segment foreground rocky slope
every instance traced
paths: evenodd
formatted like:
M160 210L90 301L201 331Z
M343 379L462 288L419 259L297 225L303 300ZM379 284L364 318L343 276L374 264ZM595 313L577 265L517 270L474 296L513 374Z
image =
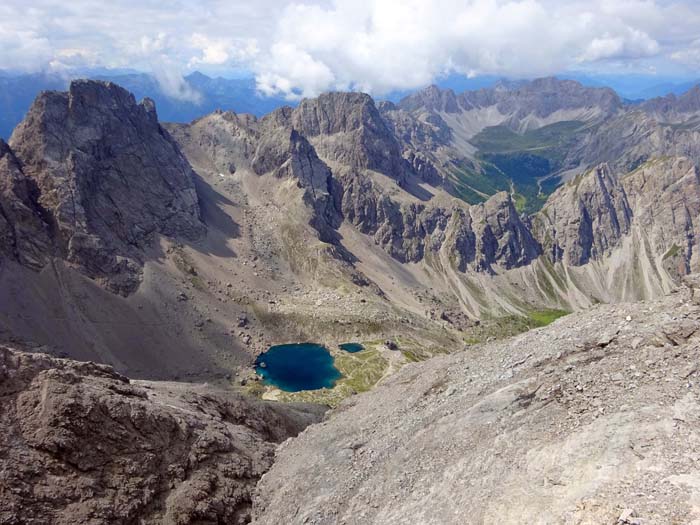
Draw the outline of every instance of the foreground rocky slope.
M476 346L456 354L406 366L372 392L348 400L323 423L311 427L279 448L273 468L261 479L255 502L255 524L369 524L560 523L583 524L618 523L700 523L700 408L698 390L700 327L700 282L695 277L690 286L657 301L593 307L504 342Z
M203 386L168 383L133 383L107 366L52 358L0 346L0 524L138 524L245 523L249 521L252 491L259 476L271 466L276 445L322 417L323 409L317 405L286 405L265 403Z

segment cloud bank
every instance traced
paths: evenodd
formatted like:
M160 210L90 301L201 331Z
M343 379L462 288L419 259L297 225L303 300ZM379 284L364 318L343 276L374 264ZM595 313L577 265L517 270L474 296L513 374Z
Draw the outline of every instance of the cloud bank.
M173 97L196 102L198 94L185 83L181 75L199 68L212 74L246 70L254 74L261 93L297 98L329 90L355 89L377 94L423 86L448 73L534 77L578 69L590 71L651 71L670 67L700 76L700 11L695 0L262 0L235 3L222 0L164 3L153 0L122 0L100 5L88 0L78 0L68 3L51 0L30 0L31 8L19 0L5 0L0 7L0 68L29 71L63 70L83 66L130 67L152 71L165 91Z

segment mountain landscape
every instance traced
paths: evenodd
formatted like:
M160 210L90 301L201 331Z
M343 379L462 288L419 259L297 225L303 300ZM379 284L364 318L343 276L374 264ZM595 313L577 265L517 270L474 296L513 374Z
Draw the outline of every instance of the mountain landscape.
M549 77L459 92L432 86L390 103L359 92L329 92L266 112L259 106L248 113L217 110L186 122L168 122L159 104L106 80L73 80L67 89L40 93L7 142L0 140L0 344L0 419L5 435L0 441L0 523L440 523L555 523L689 523L700 519L696 368L700 215L700 87L631 105L612 90ZM341 377L332 388L287 392L261 379L255 368L271 345L312 341L330 349ZM362 353L343 353L338 344L362 342Z

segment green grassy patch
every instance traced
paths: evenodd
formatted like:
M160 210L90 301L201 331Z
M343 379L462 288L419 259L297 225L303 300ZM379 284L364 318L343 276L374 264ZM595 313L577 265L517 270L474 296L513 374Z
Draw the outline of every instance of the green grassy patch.
M528 316L534 323L536 327L541 327L546 326L554 321L559 318L569 314L570 312L564 310L554 309L546 309L542 310L537 310L529 312Z
M554 309L533 309L528 311L527 316L519 315L508 315L497 317L492 317L486 316L482 319L480 324L471 328L464 333L463 340L466 345L474 345L492 341L505 339L527 331L534 328L538 328L549 324L560 317L566 315L570 312L564 310Z
M490 196L502 191L510 191L511 186L511 182L508 177L497 168L488 162L483 162L480 167L464 164L454 165L449 180L452 186L455 195L470 204L476 204L484 201Z
M564 121L519 134L506 126L497 126L487 127L469 141L478 149L479 167L458 166L453 175L452 179L455 195L472 204L485 200L484 195L490 196L499 191L512 191L516 208L520 213L532 214L540 209L548 197L561 183L560 177L553 175L561 169L568 152L574 144L577 136L587 126L583 123L576 121Z
M662 259L665 260L672 258L676 256L680 253L681 249L678 245L674 243L668 251L664 254Z
M198 274L197 270L188 254L186 253L181 245L176 245L170 248L169 253L171 254L173 262L178 269L189 281L195 289L202 291L206 291L208 288L205 282Z
M469 141L483 153L508 153L528 151L534 151L546 158L562 160L568 147L572 144L575 136L585 128L585 124L578 121L562 121L520 134L503 125L487 127Z

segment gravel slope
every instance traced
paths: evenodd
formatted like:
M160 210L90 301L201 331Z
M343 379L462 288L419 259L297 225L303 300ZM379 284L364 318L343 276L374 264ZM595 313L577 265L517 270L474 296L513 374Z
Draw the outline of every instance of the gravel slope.
M697 379L700 336L700 308L691 300L692 290L685 288L656 302L599 306L561 319L546 328L534 330L504 342L482 345L461 353L408 365L372 392L350 399L328 418L280 447L274 466L260 481L254 509L254 523L370 524L559 523L595 524L620 523L700 523L700 410Z

